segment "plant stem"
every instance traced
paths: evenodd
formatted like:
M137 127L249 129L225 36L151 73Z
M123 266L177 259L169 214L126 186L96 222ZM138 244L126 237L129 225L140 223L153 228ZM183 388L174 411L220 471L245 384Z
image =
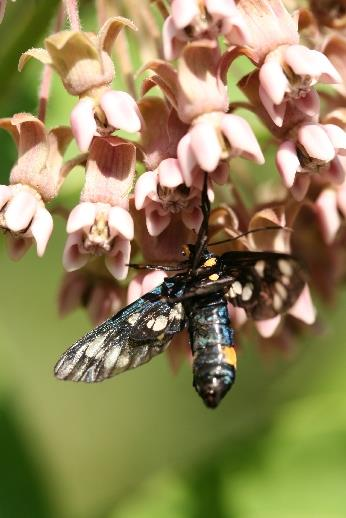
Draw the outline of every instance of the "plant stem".
M64 0L64 2L65 8L70 25L71 29L76 31L80 31L81 29L80 19L79 15L78 4L78 0Z
M96 9L99 27L102 27L104 23L105 23L107 19L107 15L106 2L105 0L96 0Z
M46 116L47 104L50 92L53 71L50 65L44 65L41 81L39 88L39 93L38 118L44 123ZM58 32L62 28L64 21L64 10L62 4L58 10L57 16L54 24L53 33Z

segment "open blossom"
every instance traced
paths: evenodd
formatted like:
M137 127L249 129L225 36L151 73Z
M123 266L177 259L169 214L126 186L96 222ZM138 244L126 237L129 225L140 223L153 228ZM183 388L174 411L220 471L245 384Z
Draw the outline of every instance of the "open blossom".
M115 137L102 138L98 137L92 143L86 169L86 181L81 196L81 202L71 211L67 224L68 239L65 247L63 260L66 270L71 271L81 268L92 258L104 254L106 267L118 279L123 279L127 275L131 249L130 241L134 238L133 220L128 210L128 196L133 181L135 162L135 148L133 144L124 141Z
M156 171L148 171L140 176L136 184L135 191L135 205L137 210L145 209L146 223L149 234L153 236L159 235L170 223L173 214L180 214L182 223L188 228L198 231L202 221L201 202L201 196L202 184L189 187L185 184L178 159L170 158L162 161Z
M341 82L340 75L325 55L318 51L309 49L305 46L296 44L280 47L266 56L264 63L261 67L259 73L260 84L259 93L262 103L275 123L281 127L288 102L294 102L295 109L299 110L309 115L313 115L319 113L319 98L317 92L311 88L318 82L333 84Z
M133 132L139 131L141 126L139 110L134 100L128 93L121 91L113 91L110 87L115 74L114 66L110 56L113 44L121 29L126 26L136 31L135 26L130 21L120 17L108 19L97 35L79 31L62 31L48 37L45 41L46 49L30 49L21 56L19 64L20 71L30 58L35 58L45 64L52 66L60 76L66 90L72 95L79 96L80 100L71 113L71 125L73 134L81 151L87 151L94 135L108 136L117 129Z
M215 112L202 115L194 120L194 122L189 131L180 141L178 147L178 157L183 172L184 180L188 186L194 184L196 173L196 166L204 171L212 173L211 177L216 183L226 183L228 176L224 174L225 169L222 166L222 161L226 161L232 158L241 157L251 160L260 164L264 164L264 158L261 149L251 128L247 121L238 115L219 112Z
M152 62L147 66L157 74L144 82L144 93L156 83L160 86L182 121L190 126L188 132L180 141L178 145L178 156L185 183L189 186L193 183L195 176L195 166L198 165L200 169L209 173L216 172L215 180L224 183L228 177L216 170L222 161L237 156L242 156L260 163L265 161L256 139L249 124L239 116L227 113L229 105L226 84L221 80L220 59L220 52L216 45L212 42L204 40L190 44L185 47L178 61L178 67L177 72L170 64L158 61Z
M291 189L292 194L299 200L303 199L308 189L311 179L311 175L318 173L326 180L336 184L340 184L344 181L345 173L343 166L338 157L346 155L346 133L338 126L331 124L317 124L311 123L300 126L296 132L296 136L295 140L286 140L279 147L276 159L278 169L287 187Z
M296 18L288 13L281 0L239 0L238 7L248 28L250 40L245 47L235 51L231 50L234 55L245 54L259 67L259 95L261 102L276 125L281 126L284 118L288 103L294 103L295 109L311 116L319 113L320 104L318 94L312 87L318 82L333 84L341 82L340 74L324 54L316 50L307 48L299 43L299 36ZM257 23L260 18L261 24Z
M208 38L215 39L221 35L226 35L230 43L235 44L239 41L247 41L246 27L238 10L233 0L172 0L171 5L171 15L165 20L163 28L163 46L165 58L169 60L175 59L180 53L186 43L193 40L204 39Z
M44 205L57 195L63 179L61 168L63 160L63 154L72 137L70 130L66 127L59 127L48 131L42 122L32 115L27 113L15 114L12 118L0 119L0 126L11 134L18 148L18 159L10 173L10 186L0 185L0 228L7 232L9 251L13 259L19 259L35 240L38 255L43 256L53 228L53 220L51 215Z

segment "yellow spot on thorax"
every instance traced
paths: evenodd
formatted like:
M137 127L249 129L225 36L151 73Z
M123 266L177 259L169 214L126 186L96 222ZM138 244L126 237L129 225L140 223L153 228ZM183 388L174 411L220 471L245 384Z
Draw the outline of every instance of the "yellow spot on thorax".
M213 274L209 276L209 280L214 281L215 281L219 279L219 275L215 273L216 274Z
M208 259L204 262L203 267L206 267L204 268L215 266L217 262L217 259L214 257Z
M234 347L224 347L223 349L223 353L225 362L232 366L236 367L237 363L237 359L236 354Z
M190 251L188 246L187 245L183 245L182 247L182 251L183 255L187 257L188 259L190 256Z

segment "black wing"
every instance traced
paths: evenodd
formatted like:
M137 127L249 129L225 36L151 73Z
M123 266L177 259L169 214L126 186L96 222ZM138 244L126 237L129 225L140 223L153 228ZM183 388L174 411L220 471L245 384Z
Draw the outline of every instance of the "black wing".
M146 294L88 333L69 348L62 356L55 367L55 376L60 379L76 381L93 382L101 381L129 369L134 368L147 362L153 357L164 351L174 335L183 329L185 325L185 317L182 304L160 300L167 291L167 282L163 284Z
M306 279L306 274L300 263L293 257L287 254L270 252L233 251L224 254L219 258L219 266L222 270L222 276L230 277L230 281L227 296L232 304L243 308L250 317L256 320L270 319L289 310L295 303L303 289Z

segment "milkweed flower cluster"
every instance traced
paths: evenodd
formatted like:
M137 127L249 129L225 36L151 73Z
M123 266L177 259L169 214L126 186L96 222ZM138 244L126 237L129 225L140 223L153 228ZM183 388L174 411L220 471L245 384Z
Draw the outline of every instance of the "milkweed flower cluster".
M53 232L53 220L49 205L57 196L67 174L77 164L85 166L85 181L79 202L67 216L67 237L62 259L66 272L58 298L62 315L83 304L92 319L97 324L162 281L162 272L141 273L132 277L128 285L118 282L128 278L128 263L140 260L152 263L169 263L180 259L181 245L195 242L202 220L201 199L205 172L208 180L208 198L213 205L209 225L210 237L241 237L226 245L227 249L283 251L296 254L305 260L314 292L330 300L339 281L345 273L343 223L346 216L346 40L344 33L346 22L341 10L332 15L327 1L311 2L291 13L282 0L173 0L169 3L147 0L140 5L153 25L161 12L161 50L143 63L136 76L140 78L139 95L133 87L133 77L127 77L129 92L116 90L112 86L118 67L111 57L121 32L128 31L139 35L144 29L136 18L110 17L96 33L85 32L76 24L69 30L59 30L45 39L43 48L24 49L19 62L19 71L33 58L58 74L65 92L78 99L70 115L70 124L51 129L32 114L22 113L0 120L0 127L11 133L18 149L18 160L10 172L9 184L0 186L0 228L5 232L11 257L18 260L34 241L39 256L43 255ZM308 285L289 312L290 316L255 323L261 336L285 343L297 328L296 319L312 325L316 315ZM260 166L265 170L268 146L275 147L277 178L271 185L262 180ZM239 58L246 58L253 68L234 85ZM64 163L64 152L73 138L82 154ZM248 325L245 311L229 306L235 325ZM260 145L253 125L254 115L266 129ZM277 231L255 233L241 236L247 230L278 225ZM322 272L328 260L339 267ZM76 3L65 0L65 7L76 7ZM327 85L320 95L319 84ZM0 2L2 15L6 2ZM239 89L246 101L239 100Z

